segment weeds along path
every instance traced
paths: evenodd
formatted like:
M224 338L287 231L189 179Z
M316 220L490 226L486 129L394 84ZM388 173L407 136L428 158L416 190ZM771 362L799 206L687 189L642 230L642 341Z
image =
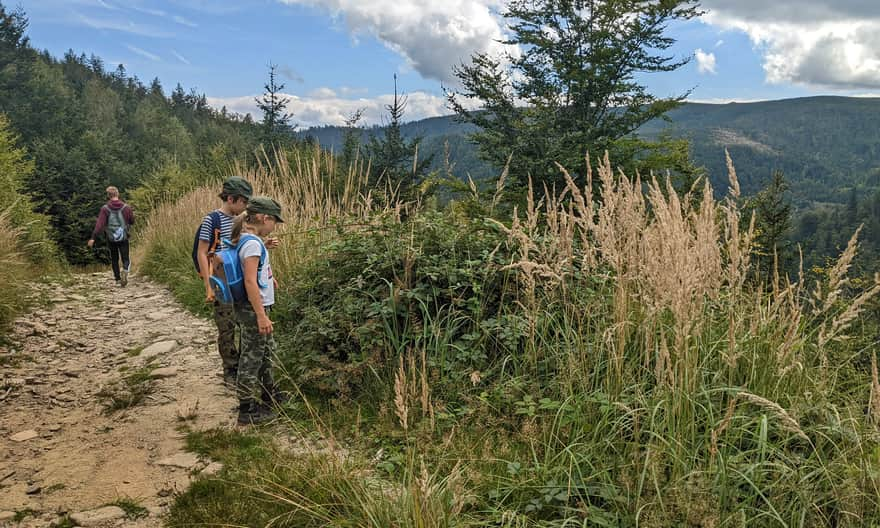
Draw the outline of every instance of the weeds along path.
M200 429L234 424L236 401L232 392L222 385L220 361L214 347L213 323L188 314L163 287L134 276L127 288L115 287L107 272L74 276L61 282L35 285L31 295L36 295L39 308L17 320L7 343L0 347L0 526L47 526L60 521L88 526L160 526L163 508L198 475L217 471L217 466L184 451L183 426Z

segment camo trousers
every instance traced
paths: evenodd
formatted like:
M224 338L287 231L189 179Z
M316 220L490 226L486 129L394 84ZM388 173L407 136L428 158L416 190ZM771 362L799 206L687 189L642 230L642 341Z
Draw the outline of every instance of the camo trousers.
M237 384L239 391L240 402L260 402L264 389L271 391L274 387L274 381L272 375L271 361L274 356L276 346L273 334L263 335L259 333L256 315L252 307L248 304L235 306L235 315L241 331L241 337ZM270 311L270 307L265 307L267 315Z
M234 309L232 305L225 305L215 301L214 304L214 318L218 331L218 337L217 341L219 354L222 360L224 371L232 371L237 370L239 362L239 351L235 341L235 332L236 322Z

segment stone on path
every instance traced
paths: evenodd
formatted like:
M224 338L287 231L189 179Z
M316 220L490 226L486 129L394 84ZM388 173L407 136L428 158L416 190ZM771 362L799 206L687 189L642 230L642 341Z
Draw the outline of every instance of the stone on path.
M210 476L219 473L224 467L222 463L218 462L212 462L199 473L201 474Z
M173 340L163 341L153 343L141 352L142 357L148 357L167 354L173 351L177 346L177 342Z
M175 467L186 469L190 469L199 464L200 462L198 455L194 453L179 453L155 462L155 465Z
M12 511L0 511L0 523L3 523L7 521L10 521L15 518L16 514L16 512Z
M36 430L26 430L15 434L9 437L9 439L15 442L22 442L30 440L38 437L39 435Z
M156 379L168 378L176 376L179 370L175 367L165 367L152 370L150 373L150 377Z
M39 494L42 490L42 489L41 485L37 484L32 484L27 487L26 492L27 495L32 495Z
M82 512L75 513L70 515L70 519L79 526L86 527L90 527L100 525L107 522L125 517L125 511L117 506L107 506L98 509Z

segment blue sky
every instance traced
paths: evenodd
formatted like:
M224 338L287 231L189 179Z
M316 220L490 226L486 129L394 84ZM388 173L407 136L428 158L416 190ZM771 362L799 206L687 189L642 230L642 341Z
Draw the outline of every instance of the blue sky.
M168 93L177 83L207 95L211 104L241 112L254 111L253 97L261 92L269 63L276 63L298 125L339 124L357 108L365 108L365 124L382 121L382 106L389 101L395 72L402 90L409 94L408 120L446 114L441 86L454 84L451 68L477 51L498 52L505 27L497 13L504 7L500 0L17 0L30 18L29 35L34 46L60 57L67 49L99 56L112 67L119 63L146 83L158 76ZM693 56L691 63L675 72L648 76L643 79L653 93L666 97L692 89L692 101L762 100L824 94L865 96L880 93L880 0L702 0L707 14L698 20L672 25L667 32L678 41L672 51L679 57Z

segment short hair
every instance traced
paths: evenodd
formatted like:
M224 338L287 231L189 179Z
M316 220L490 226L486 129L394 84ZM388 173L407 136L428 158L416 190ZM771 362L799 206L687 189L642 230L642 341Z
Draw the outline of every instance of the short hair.
M107 186L106 191L108 198L118 198L119 196L119 192L117 187L113 186Z

